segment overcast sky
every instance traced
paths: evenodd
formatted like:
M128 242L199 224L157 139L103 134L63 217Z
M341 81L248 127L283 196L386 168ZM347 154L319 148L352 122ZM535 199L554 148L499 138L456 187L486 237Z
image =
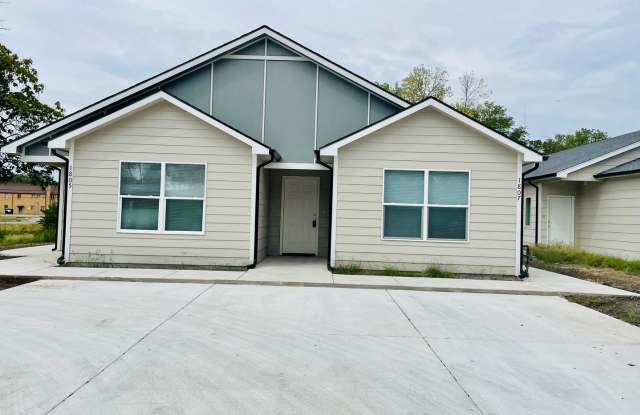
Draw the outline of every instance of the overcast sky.
M400 79L416 64L443 65L448 69L453 87L462 72L472 70L486 79L493 93L492 99L508 108L518 122L526 125L533 138L542 138L583 127L604 129L612 136L640 129L640 0L504 0L462 1L430 0L360 1L326 0L307 3L301 0L270 1L160 0L111 0L107 1L73 0L8 0L0 9L1 22L8 30L0 32L0 41L22 57L32 57L46 87L45 101L59 100L69 113L214 47L263 24L267 24L370 80L393 81Z

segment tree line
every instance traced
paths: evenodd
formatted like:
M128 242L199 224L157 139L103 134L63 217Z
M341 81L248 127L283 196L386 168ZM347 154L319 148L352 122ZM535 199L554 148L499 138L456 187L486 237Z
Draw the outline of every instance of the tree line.
M581 128L570 134L558 134L546 139L531 139L525 125L517 125L515 119L510 115L505 107L490 99L492 94L486 81L471 71L463 73L457 80L458 99L454 99L454 90L450 83L447 69L440 66L431 66L419 65L412 68L408 75L392 84L385 82L377 83L380 87L401 97L411 103L416 103L429 97L434 97L451 105L459 111L514 140L526 145L544 154L549 154L586 144L606 139L608 136L606 132L597 129Z

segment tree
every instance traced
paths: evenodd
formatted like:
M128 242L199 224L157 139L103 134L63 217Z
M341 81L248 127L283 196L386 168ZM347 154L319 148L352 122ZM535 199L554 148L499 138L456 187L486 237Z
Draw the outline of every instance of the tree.
M609 137L607 133L601 130L595 129L582 128L577 130L572 134L557 134L552 138L544 140L531 140L528 144L533 148L545 154L549 154L586 144L603 140Z
M55 230L57 226L58 222L57 218L58 216L58 205L55 203L51 203L43 212L43 216L37 221L41 226L46 229L51 229Z
M461 100L458 104L459 107L465 108L469 108L473 106L478 105L480 101L489 97L491 93L486 82L483 78L476 76L474 72L470 71L471 72L466 72L458 78L461 95Z
M448 72L444 67L419 65L413 68L409 74L401 81L399 87L396 82L395 91L388 89L393 92L412 103L418 102L430 96L443 100L452 96L452 90L448 83Z
M506 108L491 101L484 101L483 103L467 107L457 104L456 106L458 110L475 119L485 125L521 143L526 143L528 133L525 126L517 126L513 117L508 115Z
M390 83L386 82L376 82L376 85L381 88L396 95L399 95L400 89L399 83L395 82L392 86Z
M59 102L55 102L52 107L42 102L38 98L44 90L44 86L39 80L37 71L33 66L32 60L28 58L22 58L0 43L0 145L4 145L14 139L29 133L63 116L64 110ZM44 186L52 182L51 167L29 165L10 155L2 154L0 158L0 181L9 180L17 174L27 174L31 179L32 183Z

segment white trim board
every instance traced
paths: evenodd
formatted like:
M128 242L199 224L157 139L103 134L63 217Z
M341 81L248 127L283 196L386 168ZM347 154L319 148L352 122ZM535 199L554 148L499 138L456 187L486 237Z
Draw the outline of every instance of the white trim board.
M332 181L331 226L330 233L331 231L330 246L330 266L333 268L336 264L336 247L337 225L336 221L337 219L338 188L338 176L339 158L337 154L334 158L332 172L333 174Z
M252 154L251 191L251 199L250 206L251 212L249 234L250 241L249 248L249 264L253 264L255 253L257 249L255 242L256 222L260 220L256 215L256 205L257 201L256 196L259 185L258 180L258 173L257 169L258 161L258 157L256 154Z
M73 195L74 160L74 143L72 142L69 149L68 160L68 168L66 176L66 189L65 194L66 202L65 224L64 261L69 262L70 258L71 235L72 229L71 225L72 221Z
M208 124L237 139L251 147L253 154L260 154L265 155L269 154L270 148L258 142L203 113L164 92L160 91L115 112L54 139L48 143L48 148L64 149L68 148L70 142L115 122L125 117L145 109L159 102L165 101L185 111Z
M296 163L276 162L272 162L264 167L264 169L272 169L277 170L275 169L290 170L314 170L329 171L326 167L316 163Z
M517 185L516 194L516 224L515 233L516 237L515 246L515 276L520 276L522 271L522 245L523 237L522 218L524 190L524 184L522 178L522 174L523 158L522 154L518 154L516 162L516 187Z
M95 103L8 144L1 148L0 152L7 153L16 153L19 146L46 135L65 125L78 120L92 113L133 95L191 69L195 69L235 49L263 36L267 36L282 44L291 50L319 64L368 91L370 91L403 108L408 108L410 104L370 82L350 72L339 65L332 62L318 54L266 26L262 26L225 44L186 62Z
M320 154L328 156L336 156L338 149L359 139L392 124L426 108L433 108L446 115L472 128L503 145L516 151L524 155L524 162L541 162L543 156L516 142L509 139L474 120L452 109L446 105L432 98L426 100L400 112L394 115L324 147L320 149Z
M560 171L556 173L556 176L560 178L567 178L568 174L572 173L597 163L608 159L640 147L640 141L631 144L608 153L579 164Z

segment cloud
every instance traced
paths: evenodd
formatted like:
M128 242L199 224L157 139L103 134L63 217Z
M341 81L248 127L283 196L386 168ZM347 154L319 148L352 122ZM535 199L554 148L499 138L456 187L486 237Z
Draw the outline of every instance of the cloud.
M45 100L60 100L69 111L82 107L210 49L262 24L268 24L335 61L374 81L393 81L401 79L412 66L423 63L447 66L453 85L462 71L473 70L487 80L497 102L506 105L519 122L526 123L533 137L544 137L582 127L601 128L613 135L639 129L637 97L640 93L637 76L640 65L640 28L640 2L632 0L546 0L507 2L499 0L450 2L442 0L350 1L328 0L320 3L296 0L266 1L253 0L238 2L221 1L115 0L97 3L68 0L20 0L0 6L0 12L10 30L0 34L0 41L22 56L32 57L46 87Z

